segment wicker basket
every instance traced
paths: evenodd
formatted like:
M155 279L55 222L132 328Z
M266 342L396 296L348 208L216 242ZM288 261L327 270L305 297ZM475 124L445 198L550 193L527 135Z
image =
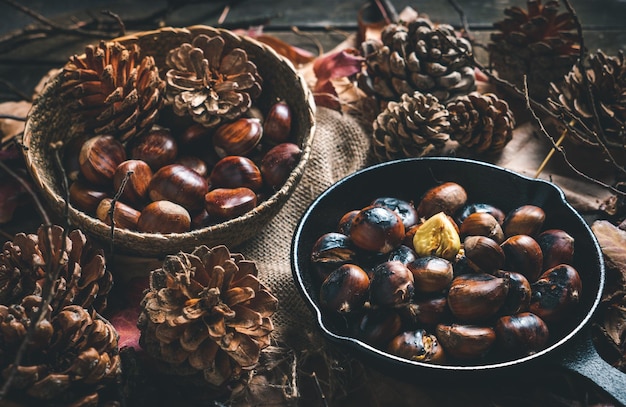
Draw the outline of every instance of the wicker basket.
M222 244L233 247L256 235L278 212L292 193L301 178L309 157L315 126L315 106L312 95L305 82L290 62L265 45L248 37L237 35L229 31L205 26L193 26L185 28L167 28L131 35L116 39L125 45L137 43L143 54L154 56L158 67L163 67L167 51L203 33L220 32L229 44L243 48L254 63L263 79L263 92L255 104L263 111L267 111L270 105L278 99L284 100L290 105L293 114L292 129L296 142L302 149L302 154L299 162L282 188L245 215L222 223L188 232L167 234L143 233L122 229L114 229L113 241L116 251L132 255L161 256L182 250L189 251L201 244L211 246ZM24 153L27 166L36 184L56 215L64 214L65 204L61 174L57 169L51 144L58 141L66 142L76 136L70 130L70 115L59 97L60 79L58 75L51 79L29 113L24 135ZM69 211L70 222L94 238L110 245L111 228L101 221L70 206Z

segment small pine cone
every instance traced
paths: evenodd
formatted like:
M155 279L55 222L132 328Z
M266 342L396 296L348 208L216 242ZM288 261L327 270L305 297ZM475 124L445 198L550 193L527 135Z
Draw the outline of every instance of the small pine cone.
M27 295L40 295L47 275L52 267L61 264L59 276L56 282L55 294L51 304L54 310L72 304L87 308L91 307L100 312L106 308L107 296L112 286L112 275L106 268L104 256L102 250L93 248L81 231L77 229L70 232L67 237L64 250L61 255L63 230L60 226L52 226L50 230L51 244L49 244L47 229L41 226L36 234L17 233L13 240L5 242L0 257L0 304L14 304ZM48 246L53 249L52 258L48 257Z
M449 131L448 112L442 104L432 95L415 92L411 95L403 94L400 102L389 102L386 109L378 115L373 124L373 134L372 147L374 155L379 162L403 158L427 156L438 153L449 139Z
M607 145L613 148L624 149L624 140L626 136L626 100L624 96L626 92L626 65L624 55L621 50L617 56L608 56L601 51L588 57L587 77L602 129L607 141ZM575 65L559 85L552 83L550 91L549 104L556 113L563 114L568 122L573 116L579 119L590 129L597 129L592 107L579 65ZM589 145L598 146L597 140L593 137L589 137L579 140Z
M73 56L63 70L61 89L62 95L69 100L68 108L74 113L75 131L96 135L111 135L124 142L149 130L156 121L164 100L163 94L166 83L161 79L153 57L147 56L141 58L139 48L136 44L128 48L116 42L102 42L98 46L88 45L83 56Z
M358 76L358 84L366 93L371 94L381 101L398 101L403 93L412 94L416 91L431 94L443 103L457 96L466 94L475 88L475 79L474 72L463 52L457 51L456 47L469 53L473 50L471 44L465 39L457 36L452 26L443 24L437 25L424 18L418 18L407 25L399 24L386 25L381 34L381 40L367 40L361 46L361 51L366 60L366 70Z
M457 99L447 104L447 108L449 112L451 138L474 153L496 153L501 151L511 139L515 123L514 116L506 101L499 99L496 95L491 93L481 94L473 92L468 95Z
M5 400L12 406L29 406L36 405L89 407L98 405L99 396L98 391L105 386L114 382L121 374L121 366L118 350L118 335L113 326L94 312L89 312L80 306L70 305L54 312L50 307L38 324L27 350L17 369L13 372L15 356L42 302L41 296L28 295L21 302L11 305L0 305L0 372L4 381L13 374L13 381Z
M488 46L490 62L497 72L499 77L516 85L519 89L523 89L523 78L526 74L530 96L541 101L546 99L550 82L560 80L569 71L579 55L580 39L575 31L574 17L568 12L558 14L559 1L549 1L543 6L540 0L527 0L527 11L519 7L506 8L504 12L507 17L501 21L494 23L494 28L498 31L491 35L491 40Z
M270 318L276 310L278 301L258 279L256 265L239 254L231 254L225 246L218 246L211 249L200 245L191 254L183 253L165 258L162 268L152 271L150 278L150 286L141 303L142 309L138 324L141 331L140 342L143 349L158 360L164 362L168 371L183 375L190 375L200 371L208 383L219 387L237 380L239 376L255 367L259 360L261 351L269 345L273 325Z
M223 122L233 120L239 117L251 107L252 101L260 95L262 80L254 63L248 60L247 52L240 48L229 49L224 38L218 35L212 36L201 34L193 39L192 43L184 43L180 47L170 50L166 58L166 63L170 69L166 74L167 88L167 99L176 114L180 116L189 115L197 122L209 128L215 127Z

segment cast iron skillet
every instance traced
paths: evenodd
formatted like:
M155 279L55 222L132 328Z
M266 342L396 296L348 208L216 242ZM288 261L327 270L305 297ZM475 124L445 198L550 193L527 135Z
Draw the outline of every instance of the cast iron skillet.
M522 370L539 368L541 364L556 364L583 375L597 384L621 403L626 405L626 375L613 368L598 355L592 343L587 325L601 298L605 277L603 257L597 241L583 218L567 203L561 190L552 183L526 177L502 168L473 160L437 157L399 160L372 166L348 176L330 187L313 202L302 216L293 237L291 252L292 273L298 288L307 305L311 308L324 335L329 339L351 347L358 355L392 371L407 371L413 375L433 376L453 374L467 378L485 376L494 377L513 372L517 374ZM434 365L400 358L343 334L336 321L323 316L318 303L318 283L311 280L309 257L316 239L324 233L335 230L338 219L347 211L364 207L376 197L389 196L417 202L427 189L445 181L453 181L462 185L468 193L468 202L487 202L507 212L523 204L532 204L542 207L546 213L545 228L562 228L575 238L575 254L574 265L581 275L583 286L581 302L572 317L559 332L551 332L551 342L547 348L533 355L513 360L492 362L481 365Z

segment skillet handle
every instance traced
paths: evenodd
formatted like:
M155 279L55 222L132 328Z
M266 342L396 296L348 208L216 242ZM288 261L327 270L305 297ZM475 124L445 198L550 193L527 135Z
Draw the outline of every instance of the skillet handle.
M591 337L590 329L585 329L571 339L567 350L562 356L560 364L568 370L575 372L590 380L606 392L622 405L626 407L626 374L613 367L603 359L601 357L596 350Z

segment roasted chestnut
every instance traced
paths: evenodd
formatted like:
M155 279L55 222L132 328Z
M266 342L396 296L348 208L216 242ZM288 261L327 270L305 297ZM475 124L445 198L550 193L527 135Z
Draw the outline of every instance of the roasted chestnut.
M396 213L386 207L376 206L367 206L358 213L353 220L350 230L350 237L356 246L364 250L383 253L388 253L399 245L404 237L405 231L402 221Z
M113 179L113 187L115 192L118 193L125 179L126 181L120 196L123 201L133 205L141 205L147 197L148 191L148 186L153 176L153 172L148 164L140 160L126 160L117 167Z
M368 312L358 319L351 332L356 337L371 345L379 347L388 345L389 341L400 333L402 325L402 321L396 310L390 309L376 309Z
M423 326L424 325L435 325L445 318L449 316L449 310L447 304L447 297L443 294L439 294L435 296L414 296L414 298L409 305L409 306L402 310L402 315L403 319L408 320L411 325Z
M102 200L109 195L104 191L98 190L81 180L76 180L70 186L69 191L70 201L72 205L81 210L90 214L95 214L96 209Z
M477 271L481 271L491 273L502 267L505 261L505 255L499 244L492 239L484 236L470 236L465 239L463 245L466 258L470 266L471 266Z
M582 282L578 272L573 266L565 264L561 264L550 269L544 272L537 281L531 284L532 293L532 297L529 310L540 317L547 322L558 321L579 302L582 289Z
M121 228L133 230L137 230L137 225L140 215L139 211L122 202L116 201L113 212L113 223L116 228ZM111 225L111 209L113 201L111 198L104 198L100 203L96 209L96 217L107 225Z
M401 218L406 230L417 224L419 220L416 209L412 203L397 198L389 197L379 197L372 201L369 205L379 206L383 206L397 213Z
M564 231L559 229L549 229L540 233L537 238L537 242L543 254L543 266L542 268L544 271L560 264L572 264L574 256L574 239L571 235Z
M154 172L165 166L174 163L178 153L178 146L176 141L171 134L169 129L159 127L151 130L135 140L131 148L131 158L146 162Z
M184 207L190 212L200 211L204 206L204 201L205 195L208 191L208 182L194 171L180 164L172 164L161 168L155 173L150 182L148 189L149 198L153 201L168 200Z
M493 216L501 226L503 223L506 215L502 210L490 204L486 203L469 203L462 207L456 215L456 219L459 224L462 224L465 219L471 214L476 213L487 213Z
M253 209L257 204L257 195L249 188L242 187L240 188L217 188L210 191L204 196L205 209L209 215L217 219L225 220L234 218L242 215Z
M409 360L414 361L439 364L445 362L445 354L435 335L429 334L424 329L418 329L414 331L404 332L392 339L387 347L387 351L393 354Z
M523 205L509 212L506 217L503 224L503 230L506 238L515 235L528 235L534 237L539 233L543 226L545 219L545 213L543 209L534 205Z
M526 356L537 352L545 347L549 338L549 329L545 322L538 316L530 312L525 312L514 315L499 317L496 323L494 329L496 333L496 343L505 353L515 357L518 356Z
M263 124L263 128L266 138L273 143L277 144L285 142L290 138L292 115L288 104L282 101L273 104L268 112Z
M137 229L142 232L153 233L182 233L190 230L191 220L189 213L184 207L169 201L162 200L153 202L147 205L142 211L138 220Z
M460 359L469 359L482 357L489 351L496 340L496 334L493 328L487 326L467 325L453 324L438 324L435 330L435 334L443 347L447 355Z
M217 162L213 168L210 175L210 182L213 188L233 188L246 187L256 192L261 189L263 183L260 170L252 160L246 157L240 156L226 156Z
M475 212L466 217L459 227L459 233L462 240L466 237L474 235L479 236L485 236L494 240L495 242L500 243L504 240L504 233L496 218L490 214L485 212Z
M408 304L412 297L414 292L413 274L404 264L399 261L388 261L378 265L373 269L370 290L370 301L372 305L383 307L399 307Z
M326 310L342 314L346 314L361 309L367 299L370 282L368 275L363 269L356 265L352 264L345 264L333 271L323 282L320 289L320 305Z
M333 271L342 265L349 263L355 263L357 256L352 243L346 235L334 232L329 232L319 237L313 246L311 256L311 262L319 277L323 280Z
M543 255L540 247L536 241L531 237L527 235L513 235L505 240L501 245L501 247L505 255L505 262L503 267L505 270L514 271L523 274L530 282L534 282L538 278L542 271Z
M212 139L215 151L221 158L229 155L246 155L252 151L259 143L263 135L263 128L259 119L242 117L232 122L226 123L218 127L215 132Z
M422 197L421 201L416 209L419 216L423 218L428 218L440 212L443 212L448 215L452 216L462 207L467 203L467 194L464 188L459 184L452 182L446 182L428 190Z
M110 185L116 169L120 163L126 160L126 153L122 144L112 136L97 136L89 139L83 143L79 155L79 164L81 173L86 180L96 185Z
M354 219L360 210L356 209L348 212L343 215L340 219L337 226L337 232L341 233L345 235L350 235L350 228Z
M509 283L509 290L505 301L499 311L499 315L511 315L523 312L528 311L532 293L530 284L524 275L516 272L499 270L494 275L497 277L503 277L508 279Z
M418 257L414 250L407 246L402 244L390 252L387 258L387 261L392 261L396 260L401 262L405 265L417 259Z
M455 258L461 247L459 234L456 225L452 219L442 211L429 218L417 227L413 236L413 247L418 256L437 256L451 261Z
M450 286L448 293L448 305L453 315L461 321L473 323L485 321L496 314L505 301L509 290L509 282L507 278L496 277L490 274L484 273L474 273L461 275L454 278Z
M265 154L261 160L259 168L264 181L268 186L275 190L279 189L283 186L298 163L302 154L302 150L295 144L291 143L282 143L273 147Z
M414 286L417 291L425 293L432 293L441 291L447 288L453 278L453 266L451 262L443 258L432 256L418 258L407 264L408 269L413 273Z

